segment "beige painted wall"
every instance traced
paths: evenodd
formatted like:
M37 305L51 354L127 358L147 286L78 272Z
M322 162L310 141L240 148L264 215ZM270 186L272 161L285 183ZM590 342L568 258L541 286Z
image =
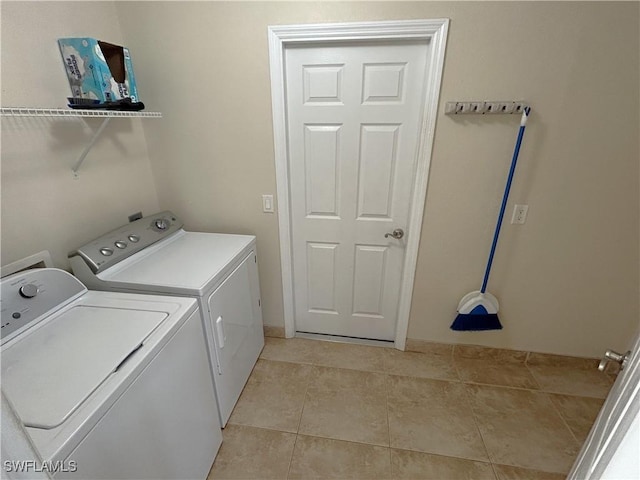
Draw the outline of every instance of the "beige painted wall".
M529 124L510 203L529 203L529 218L525 226L505 226L489 288L501 301L502 332L456 333L449 330L459 297L479 286L519 121L515 117L465 118L438 117L408 337L596 357L606 348L626 349L639 321L639 160L638 133L639 35L637 3L337 2L312 3L214 2L117 2L116 6L125 43L131 48L142 99L150 109L164 111L164 119L145 121L144 126L160 208L172 208L191 229L257 234L265 324L283 326L277 217L261 212L260 194L275 193L275 184L266 26L303 23L447 17L451 18L441 100L524 98L535 108ZM68 249L120 222L132 209L155 210L156 198L148 174L145 146L137 122L117 124L91 153L78 181L72 180L69 170L79 146L77 137L47 122L28 128L14 127L9 138L3 119L2 174L2 263L48 245L61 265ZM62 105L67 90L54 43L57 36L88 33L61 26L73 8L75 29L89 18L114 19L110 5L75 2L55 5L2 3L2 104ZM100 22L85 28L93 35L120 41L117 24ZM18 57L25 51L39 61L26 64ZM96 223L93 214L102 209L106 215ZM59 72L58 76L37 76L40 71Z
M130 2L117 4L126 39L133 52L146 101L166 113L163 122L145 124L161 206L176 210L190 228L257 234L266 325L283 326L277 216L261 213L260 194L275 192L267 33L267 25L446 17L451 19L440 102L462 99L527 99L533 106L510 203L529 203L530 209L526 225L504 227L489 288L501 301L502 332L456 333L449 329L459 298L479 287L518 127L517 117L451 118L439 113L408 337L441 342L471 343L544 352L597 356L607 347L625 349L638 326L639 254L639 160L638 137L639 32L637 3L511 2L373 2L275 3L253 2Z
M74 179L71 169L94 131L100 124L100 120L29 118L2 118L1 155L1 260L3 265L41 250L48 249L56 266L68 269L67 252L125 222L129 214L141 209L150 214L158 210L158 201L151 173L145 139L140 120L114 119L86 158L78 179ZM91 36L121 44L123 38L113 2L2 2L0 10L2 32L1 43L1 106L65 107L70 91L57 43L58 38L68 36Z
M127 40L136 53L139 74L149 101L168 114L162 123L145 125L162 207L175 209L194 229L248 232L258 234L265 323L276 327L283 324L277 225L276 217L260 212L260 194L275 192L266 26L276 24L449 17L451 22L441 99L527 99L534 106L510 203L529 203L530 209L527 225L505 227L489 289L501 299L502 332L456 333L449 330L459 298L479 285L518 123L514 117L455 119L439 115L408 337L444 342L472 343L537 351L596 356L606 347L626 348L638 324L638 109L613 107L638 104L638 4L625 3L381 3L179 3L125 3L117 5Z

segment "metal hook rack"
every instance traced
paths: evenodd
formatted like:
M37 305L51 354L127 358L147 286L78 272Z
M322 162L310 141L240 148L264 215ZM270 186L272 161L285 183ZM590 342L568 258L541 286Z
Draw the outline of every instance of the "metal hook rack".
M522 114L525 108L530 106L526 102L522 101L454 101L445 103L445 115L472 114Z

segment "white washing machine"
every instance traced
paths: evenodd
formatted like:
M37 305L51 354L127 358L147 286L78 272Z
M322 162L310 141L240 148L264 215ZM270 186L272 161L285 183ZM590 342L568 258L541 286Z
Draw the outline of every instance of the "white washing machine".
M89 291L77 278L61 270L46 268L29 270L1 279L2 391L43 463L39 468L57 478L105 479L146 478L206 478L222 440L202 328L196 301L186 298ZM32 458L3 458L3 470L29 476Z
M211 370L218 403L221 425L225 426L264 345L262 315L257 265L255 236L191 232L185 231L181 222L170 212L167 211L137 220L108 233L73 252L69 256L73 272L91 289L194 297L199 303L203 325L206 333Z

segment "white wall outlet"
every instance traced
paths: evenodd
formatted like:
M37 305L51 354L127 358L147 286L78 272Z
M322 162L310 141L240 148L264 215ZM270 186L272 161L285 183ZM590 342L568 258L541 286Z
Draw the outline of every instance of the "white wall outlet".
M274 213L274 199L273 195L262 195L263 212L266 213Z
M520 205L516 204L514 207L513 216L512 214L511 224L525 224L528 210L528 205Z

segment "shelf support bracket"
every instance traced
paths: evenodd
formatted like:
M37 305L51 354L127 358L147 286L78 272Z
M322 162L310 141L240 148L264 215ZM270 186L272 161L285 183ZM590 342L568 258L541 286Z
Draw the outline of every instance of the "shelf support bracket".
M89 143L85 148L78 159L72 170L75 177L78 178L79 176L78 170L79 170L85 158L91 149L95 144L103 131L108 124L112 117L106 117L101 124L92 137Z

